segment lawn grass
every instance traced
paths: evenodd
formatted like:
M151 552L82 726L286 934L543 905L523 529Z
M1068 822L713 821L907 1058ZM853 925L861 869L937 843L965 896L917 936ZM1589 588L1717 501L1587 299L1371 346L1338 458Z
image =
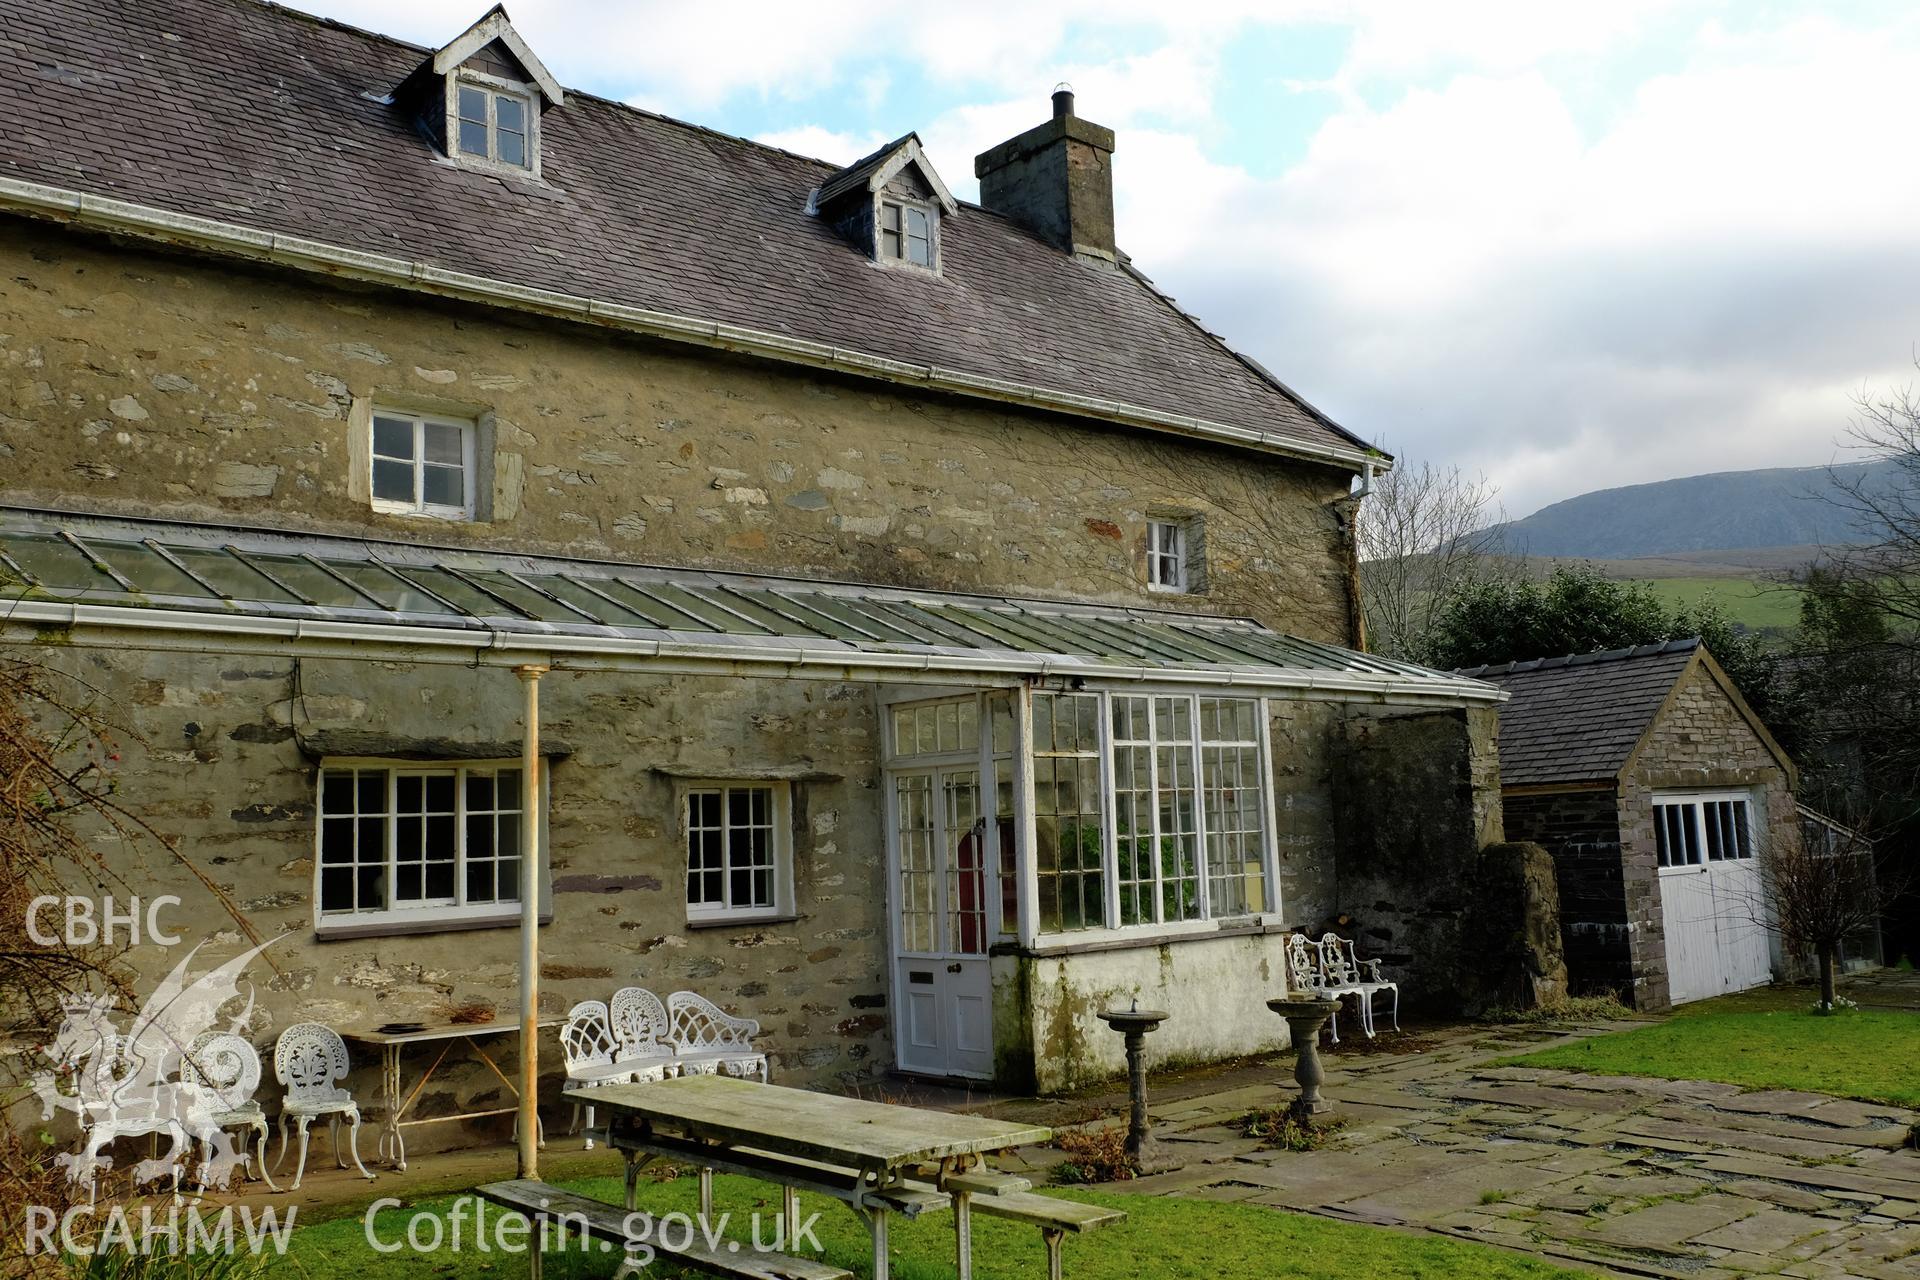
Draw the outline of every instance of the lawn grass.
M1913 1067L1920 1058L1920 1012L1855 1010L1824 1017L1809 1012L1814 996L1807 988L1766 989L1683 1006L1665 1021L1505 1059L1499 1065L1572 1069L1592 1073L1717 1081L1756 1089L1785 1088L1920 1108L1920 1076Z
M1076 1189L1048 1193L1119 1208L1130 1214L1125 1222L1066 1241L1066 1273L1075 1280L1208 1280L1219 1277L1296 1277L1330 1280L1569 1280L1581 1274L1493 1247L1295 1214L1249 1205ZM277 1274L302 1275L311 1280L425 1280L470 1275L517 1278L527 1273L525 1256L473 1252L470 1239L460 1252L376 1254L368 1244L361 1215L299 1229ZM982 1280L1012 1280L1044 1273L1044 1251L1036 1228L974 1215L975 1273ZM896 1217L891 1224L893 1274L901 1280L951 1280L953 1272L951 1215L940 1213L912 1222ZM841 1204L803 1195L802 1216L821 1214L815 1231L827 1259L865 1277L870 1254L866 1229ZM778 1213L778 1192L763 1182L720 1175L716 1183L716 1211L736 1215L725 1231L733 1240L752 1238L746 1215ZM616 1254L545 1254L545 1274L556 1280L599 1280L617 1268ZM698 1204L696 1180L643 1183L640 1204L654 1213L692 1213ZM374 1226L382 1241L403 1240L411 1216L430 1212L444 1218L451 1198L441 1197L382 1212ZM570 1189L618 1204L623 1191L616 1176L570 1180ZM679 1270L657 1263L646 1275L677 1278Z

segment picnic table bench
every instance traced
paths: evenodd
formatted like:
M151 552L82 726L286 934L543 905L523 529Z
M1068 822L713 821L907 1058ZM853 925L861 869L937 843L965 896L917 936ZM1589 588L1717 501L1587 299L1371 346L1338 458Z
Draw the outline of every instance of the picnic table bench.
M888 1218L896 1212L910 1218L950 1207L954 1212L956 1263L960 1280L971 1280L972 1265L971 1213L989 1214L1039 1226L1048 1251L1050 1276L1060 1276L1060 1242L1067 1231L1081 1232L1124 1219L1123 1213L1034 1194L1028 1179L987 1169L982 1155L1048 1139L1050 1131L1039 1126L871 1102L717 1076L696 1076L648 1084L600 1087L591 1096L608 1115L607 1140L626 1157L626 1203L635 1208L640 1167L656 1157L681 1161L700 1168L701 1214L712 1217L712 1171L739 1173L781 1186L788 1224L797 1220L798 1192L810 1191L836 1199L862 1218L871 1232L874 1280L888 1280Z

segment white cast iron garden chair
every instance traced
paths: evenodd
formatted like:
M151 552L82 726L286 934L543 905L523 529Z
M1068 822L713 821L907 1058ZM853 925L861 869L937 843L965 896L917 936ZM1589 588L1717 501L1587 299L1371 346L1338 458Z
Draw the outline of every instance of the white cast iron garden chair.
M241 1155L243 1170L249 1163L272 1191L279 1191L267 1168L266 1152L270 1127L263 1107L254 1096L262 1078L262 1064L257 1050L241 1035L208 1031L197 1037L181 1059L180 1076L183 1083L195 1085L203 1091L204 1125L193 1126L201 1135L203 1165L214 1157L208 1130L244 1130L239 1150L245 1154L249 1136L253 1141L257 1155Z
M758 1021L729 1015L707 999L693 992L682 991L671 994L667 1003L671 1040L679 1074L723 1074L743 1078L754 1077L765 1083L769 1076L767 1055L753 1047L752 1038L761 1031Z
M1359 959L1355 942L1328 933L1322 940L1322 949L1332 949L1337 956L1349 980L1357 984L1367 1034L1372 1037L1375 1027L1373 1001L1375 996L1384 990L1392 993L1391 1017L1394 1031L1399 1031L1397 1019L1398 983L1382 978L1379 959Z
M573 1088L590 1090L605 1085L634 1082L635 1068L619 1061L620 1042L615 1036L608 1008L605 1002L591 1000L576 1003L560 1030L560 1040L567 1079ZM595 1142L595 1108L589 1103L585 1106L587 1134L584 1146L592 1150ZM581 1105L574 1103L573 1132L579 1132Z
M1287 935L1285 949L1290 992L1318 998L1336 1000L1336 1006L1327 1025L1332 1043L1339 1043L1337 1027L1339 993L1330 987L1324 965L1322 944L1301 933Z
M674 1072L675 1052L670 1037L670 1024L665 1006L656 994L644 987L624 987L615 993L608 1007L610 1027L616 1042L615 1063L631 1070L633 1081L642 1083L662 1081Z
M343 1169L347 1166L340 1156L339 1125L344 1118L350 1125L349 1146L355 1168L368 1180L375 1176L363 1166L356 1147L361 1117L356 1101L346 1089L335 1083L348 1075L349 1061L344 1040L333 1030L318 1023L299 1023L285 1029L276 1042L274 1053L274 1075L285 1091L279 1120L280 1148L273 1167L278 1169L287 1155L289 1121L298 1128L299 1156L290 1190L299 1190L304 1173L311 1121L323 1117L328 1120L337 1164Z
M172 1064L142 1059L133 1040L126 1035L104 1035L93 1049L70 1063L82 1132L81 1152L73 1158L88 1187L89 1205L96 1203L99 1173L112 1168L112 1159L103 1153L120 1138L167 1134L173 1143L166 1154L139 1163L135 1173L135 1187L170 1174L173 1192L178 1195L183 1159L191 1147L185 1122L164 1089L153 1084Z

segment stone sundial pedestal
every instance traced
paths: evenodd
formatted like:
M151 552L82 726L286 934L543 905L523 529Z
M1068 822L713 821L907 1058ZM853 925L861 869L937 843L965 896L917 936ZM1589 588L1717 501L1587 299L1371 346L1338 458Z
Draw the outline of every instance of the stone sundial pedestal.
M1132 1009L1103 1011L1096 1016L1123 1035L1128 1063L1131 1112L1125 1148L1143 1174L1161 1172L1179 1167L1180 1161L1168 1155L1152 1137L1148 1110L1144 1056L1144 1037L1171 1016L1166 1012L1137 1009L1137 1001Z
M1295 993L1284 998L1267 1001L1267 1007L1287 1020L1296 1054L1295 1080L1300 1087L1300 1094L1289 1109L1296 1118L1304 1121L1331 1110L1331 1104L1319 1094L1319 1089L1324 1080L1324 1073L1318 1052L1318 1033L1338 1007L1338 1001Z

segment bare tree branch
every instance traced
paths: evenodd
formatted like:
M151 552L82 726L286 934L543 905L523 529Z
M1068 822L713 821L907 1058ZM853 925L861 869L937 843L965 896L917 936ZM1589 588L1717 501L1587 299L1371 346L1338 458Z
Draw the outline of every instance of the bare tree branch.
M1443 468L1426 462L1402 465L1377 477L1360 513L1358 531L1361 588L1372 649L1386 656L1428 662L1438 607L1455 592L1481 582L1518 576L1519 561L1506 553L1497 527L1503 515L1497 501L1497 488L1484 477L1470 478L1456 468Z

